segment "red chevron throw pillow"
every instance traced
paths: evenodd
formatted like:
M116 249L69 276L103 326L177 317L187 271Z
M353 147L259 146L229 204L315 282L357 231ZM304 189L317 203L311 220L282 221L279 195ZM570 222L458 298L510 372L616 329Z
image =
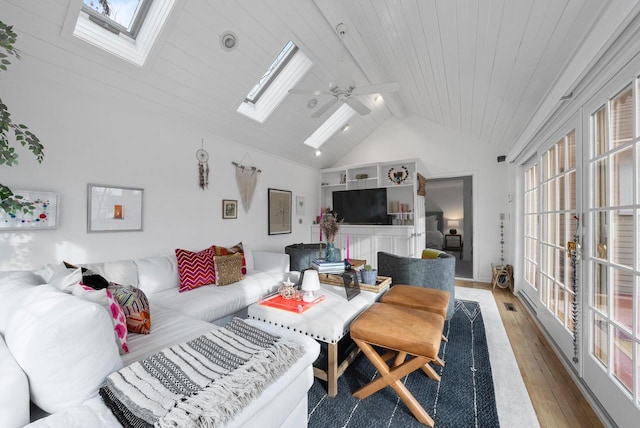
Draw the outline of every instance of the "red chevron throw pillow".
M180 283L179 292L188 291L203 286L215 283L215 273L213 261L214 251L211 247L199 252L193 252L181 249L175 249L177 261Z

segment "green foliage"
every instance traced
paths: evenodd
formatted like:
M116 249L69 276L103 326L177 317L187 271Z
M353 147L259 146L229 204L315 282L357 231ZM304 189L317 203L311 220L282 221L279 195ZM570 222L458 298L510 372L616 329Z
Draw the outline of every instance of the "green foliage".
M365 264L363 268L363 269L367 271L371 271L372 270L372 266L369 264Z
M35 155L38 162L41 163L44 157L43 146L37 136L31 132L27 126L23 124L13 122L7 107L0 97L0 165L5 165L9 166L17 165L18 154L16 152L9 139L10 130L12 131L16 142L26 147ZM19 52L14 46L18 37L11 27L0 21L0 70L7 71L7 66L11 64L9 59L9 55L14 56L20 60ZM14 195L12 191L6 186L0 183L0 209L9 212L23 211L28 212L32 211L34 207L30 203L25 203L19 195Z

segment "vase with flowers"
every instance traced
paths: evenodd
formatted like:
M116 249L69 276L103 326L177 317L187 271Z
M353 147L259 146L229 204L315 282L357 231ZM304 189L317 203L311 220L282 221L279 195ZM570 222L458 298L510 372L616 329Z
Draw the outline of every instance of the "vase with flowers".
M324 214L320 223L320 227L326 239L325 260L329 262L337 262L339 258L335 245L335 237L339 230L341 221L338 220L337 213L329 212Z

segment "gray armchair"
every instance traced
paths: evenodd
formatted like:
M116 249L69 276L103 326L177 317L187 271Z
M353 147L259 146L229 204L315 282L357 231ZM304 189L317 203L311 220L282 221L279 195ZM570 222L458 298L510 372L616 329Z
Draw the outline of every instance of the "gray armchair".
M378 252L377 257L377 263L378 275L384 276L388 276L392 278L392 285L397 284L413 285L449 291L450 295L449 305L447 311L447 320L453 315L455 304L455 267L456 257L442 252L439 258L429 259L414 258L399 256L384 252Z

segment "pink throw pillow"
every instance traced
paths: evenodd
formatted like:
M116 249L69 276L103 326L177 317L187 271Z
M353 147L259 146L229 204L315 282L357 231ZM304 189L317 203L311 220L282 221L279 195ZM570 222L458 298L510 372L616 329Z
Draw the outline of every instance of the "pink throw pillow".
M114 328L114 332L119 349L120 354L128 353L128 331L126 323L126 317L122 307L118 301L108 289L103 289L106 296L106 302L104 302L104 295L101 297L98 296L103 294L103 290L96 290L93 288L80 282L79 287L86 293L79 296L104 305L111 315ZM78 295L78 293L73 294Z
M193 252L181 249L175 249L177 261L180 284L179 292L184 292L206 285L215 284L215 273L213 260L214 252L213 248L208 248L199 252Z

